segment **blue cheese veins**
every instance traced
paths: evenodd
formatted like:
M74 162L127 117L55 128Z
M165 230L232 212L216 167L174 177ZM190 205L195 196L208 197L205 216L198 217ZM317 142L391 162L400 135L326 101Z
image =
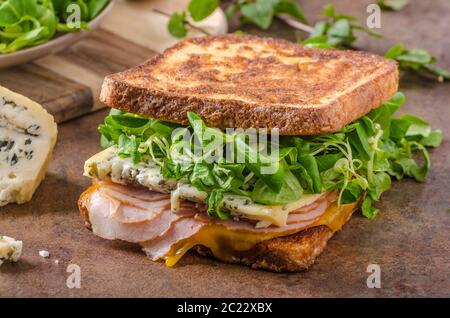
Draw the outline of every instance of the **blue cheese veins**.
M57 136L57 127L52 116L40 105L25 97L0 86L0 207L12 202L23 203L30 200L34 192L44 177L45 173Z

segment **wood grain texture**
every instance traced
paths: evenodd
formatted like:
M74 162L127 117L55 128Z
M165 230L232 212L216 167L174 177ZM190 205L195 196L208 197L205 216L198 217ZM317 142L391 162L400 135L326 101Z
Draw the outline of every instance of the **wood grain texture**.
M61 122L67 119L77 117L90 111L93 100L92 90L89 87L78 83L62 76L50 70L33 63L22 66L8 69L0 71L0 85L4 86L16 92L26 96L42 104L50 113L54 115L56 121Z
M146 60L157 53L150 50L103 29L98 29L88 37L65 50L55 55L49 56L36 61L33 63L50 70L71 81L77 83L89 89L93 97L91 104L83 105L84 113L96 110L103 107L98 98L100 91L101 85L105 76L111 73L127 69ZM68 118L64 116L63 121L74 117Z
M45 57L28 64L3 70L0 71L0 85L7 87L40 103L53 115L58 123L68 120L104 107L98 99L103 78L110 73L119 72L141 63L157 53L115 33L102 29L98 29L79 42L57 54Z

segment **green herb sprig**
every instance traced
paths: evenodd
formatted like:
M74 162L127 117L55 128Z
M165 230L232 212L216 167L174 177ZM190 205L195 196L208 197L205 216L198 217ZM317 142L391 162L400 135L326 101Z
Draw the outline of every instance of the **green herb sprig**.
M381 38L382 35L358 23L355 17L346 15L338 14L332 4L328 4L324 7L323 14L327 19L316 23L308 38L300 43L308 47L319 48L349 48L355 42L356 38L354 34L354 30L360 30L376 38Z
M273 19L276 15L283 14L287 15L301 22L306 23L306 19L304 13L298 5L295 0L236 0L229 4L225 11L228 18L238 17L242 24L254 24L263 29L267 29L272 23ZM190 28L196 29L204 33L205 31L191 24L188 18L189 16L195 23L209 17L219 5L221 1L215 0L191 0L188 5L187 10L179 12L171 13L168 25L168 30L170 34L177 38L182 38L186 36ZM159 11L159 13L166 14L163 12Z
M173 36L177 38L181 38L185 37L188 33L189 27L200 30L201 32L206 33L205 31L194 26L187 20L189 16L193 21L197 22L202 20L206 18L211 15L220 4L220 0L191 0L188 6L186 11L172 13L169 17L168 28L169 33ZM166 14L158 10L157 12L164 14Z
M393 59L399 62L400 68L405 71L410 71L418 73L420 75L430 75L438 79L439 82L443 82L445 80L450 80L450 72L442 68L437 67L432 64L436 64L436 58L425 50L421 49L409 49L405 48L402 44L397 44L392 47L385 53L385 57Z
M377 0L377 4L379 5L382 10L393 10L397 11L402 9L407 5L409 1L407 0Z
M334 7L330 4L324 7L323 15L327 17L327 21L321 21L317 22L307 39L300 42L303 46L317 48L351 48L356 38L354 34L355 29L363 31L376 38L381 38L380 34L360 25L355 23L356 19L355 17L337 14ZM442 68L434 66L436 62L436 58L424 49L407 49L401 44L396 44L385 53L385 57L394 59L399 62L401 70L406 71L412 71L422 75L431 75L439 80L439 83L450 79L450 72Z
M303 23L308 23L302 10L298 5L295 0L238 0L232 2L226 9L226 14L229 20L237 16L242 24L253 24L263 29L267 29L272 23L275 16L282 14L287 15Z

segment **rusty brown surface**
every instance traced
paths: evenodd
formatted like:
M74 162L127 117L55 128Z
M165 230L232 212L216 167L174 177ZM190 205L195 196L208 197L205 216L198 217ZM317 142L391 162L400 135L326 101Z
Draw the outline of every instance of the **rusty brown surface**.
M421 115L444 132L444 140L441 147L431 151L432 165L428 180L421 184L409 180L395 183L393 189L383 195L378 218L372 221L356 215L331 241L324 252L307 272L292 274L279 274L257 271L236 265L228 265L190 254L174 268L168 270L163 264L150 262L136 246L125 243L102 240L84 228L76 207L76 199L90 182L81 175L84 160L99 150L97 127L104 115L103 111L61 125L57 146L46 178L30 203L21 206L9 205L0 209L0 234L11 236L24 241L24 252L21 261L16 264L5 263L0 269L0 296L64 297L101 296L148 297L163 296L193 297L316 296L324 297L343 296L450 296L450 197L449 193L450 177L450 83L441 84L413 77L402 81L402 90L408 98L403 111ZM450 69L450 42L448 22L450 15L450 1L414 1L402 11L382 14L382 31L386 38L381 41L364 38L357 45L380 53L398 41L410 46L427 48L436 55L441 65ZM366 3L349 1L334 1L340 11L362 17L366 14ZM368 264L379 264L382 271L381 289L369 289L366 285ZM81 269L81 289L69 289L66 285L68 264L78 264ZM323 1L302 1L308 16L318 16ZM43 249L50 251L52 257L45 259L40 257L37 252ZM275 33L286 35L286 30L275 29Z

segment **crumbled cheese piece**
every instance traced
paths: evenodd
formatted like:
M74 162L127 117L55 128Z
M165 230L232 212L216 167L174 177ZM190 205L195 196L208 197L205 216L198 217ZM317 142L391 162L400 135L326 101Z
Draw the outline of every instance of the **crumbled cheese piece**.
M45 250L41 250L40 252L39 250L39 255L44 258L48 258L50 255L50 253L49 252Z
M5 261L9 261L16 262L18 261L22 253L23 243L22 241L18 241L13 238L6 236L0 236L0 265Z
M152 190L164 193L168 193L176 188L177 184L176 180L172 179L165 179L160 172L160 167L155 163L150 160L136 164L134 164L131 158L122 158L116 155L118 151L117 146L114 145L93 156L85 162L84 175L93 178L101 180L111 179L114 182L122 184L133 183L139 184Z

